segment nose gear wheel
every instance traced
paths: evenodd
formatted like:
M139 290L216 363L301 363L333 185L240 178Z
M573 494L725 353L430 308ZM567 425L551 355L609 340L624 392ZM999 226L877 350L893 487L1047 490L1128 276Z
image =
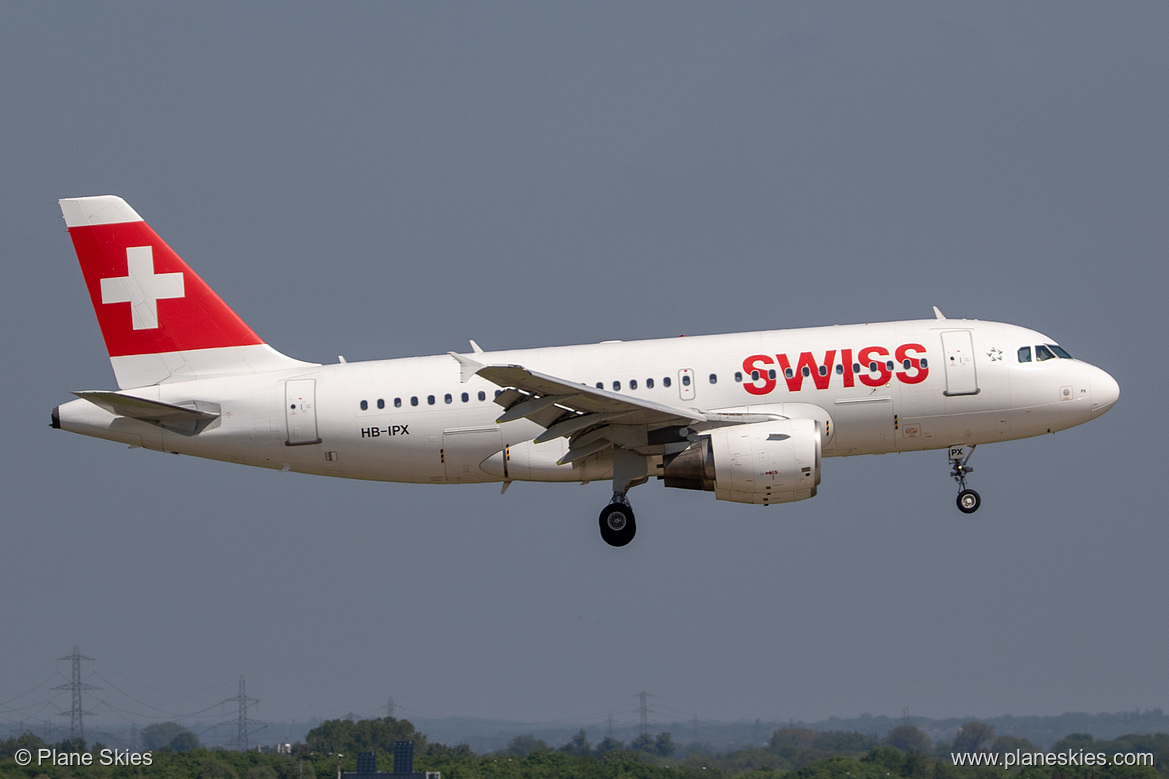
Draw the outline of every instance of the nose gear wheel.
M981 497L977 491L967 488L966 481L966 476L974 471L968 464L977 445L972 445L964 458L951 458L951 476L958 483L960 490L956 500L957 507L962 513L971 514L978 510L981 504Z

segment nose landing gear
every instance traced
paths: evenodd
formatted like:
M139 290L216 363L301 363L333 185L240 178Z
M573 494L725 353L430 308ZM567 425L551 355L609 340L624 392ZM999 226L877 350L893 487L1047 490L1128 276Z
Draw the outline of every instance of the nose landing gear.
M967 514L975 512L980 506L981 500L979 493L971 489L965 489L960 492L957 498L957 505L960 511Z
M956 501L958 509L963 513L970 514L978 510L981 504L981 498L978 492L972 489L968 489L966 483L966 476L974 471L968 464L977 445L971 445L968 452L965 446L953 446L949 448L949 457L952 467L951 476L958 483L960 490Z

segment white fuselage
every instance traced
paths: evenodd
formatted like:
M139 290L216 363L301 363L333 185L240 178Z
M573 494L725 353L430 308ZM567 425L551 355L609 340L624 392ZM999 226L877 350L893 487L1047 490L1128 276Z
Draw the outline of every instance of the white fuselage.
M1117 384L1106 372L1074 358L1041 357L1039 346L1055 343L1037 332L1007 324L966 320L934 319L477 353L471 356L485 364L514 364L586 385L668 405L705 411L760 412L821 420L825 457L932 449L1024 438L1076 426L1106 411L1118 398ZM419 483L483 482L513 480L588 481L612 475L612 453L562 466L555 462L569 448L566 438L531 444L544 428L524 418L498 424L503 409L493 401L501 388L477 375L463 381L460 362L448 355L328 365L161 384L124 391L128 395L180 405L195 400L220 404L220 416L195 436L113 413L82 399L58 407L60 428L158 450L264 467L348 478ZM1019 361L1022 348L1028 348L1029 362Z

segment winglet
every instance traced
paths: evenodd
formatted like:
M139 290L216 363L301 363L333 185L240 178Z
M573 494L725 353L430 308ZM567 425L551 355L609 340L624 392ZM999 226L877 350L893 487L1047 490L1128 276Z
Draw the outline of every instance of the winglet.
M941 312L937 305L933 306L933 311L937 320L942 320L946 319L945 315Z
M466 356L453 352L447 353L461 365L460 378L461 383L465 383L471 379L484 365Z
M483 353L484 351L477 343L475 340L471 339L469 341L474 353Z

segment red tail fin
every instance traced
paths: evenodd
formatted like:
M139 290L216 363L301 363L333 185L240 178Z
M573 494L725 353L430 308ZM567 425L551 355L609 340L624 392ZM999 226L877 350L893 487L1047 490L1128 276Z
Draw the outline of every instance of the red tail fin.
M226 374L293 367L306 365L271 350L142 219L123 199L113 196L61 199L60 205L79 260L106 345L120 385L124 387Z

